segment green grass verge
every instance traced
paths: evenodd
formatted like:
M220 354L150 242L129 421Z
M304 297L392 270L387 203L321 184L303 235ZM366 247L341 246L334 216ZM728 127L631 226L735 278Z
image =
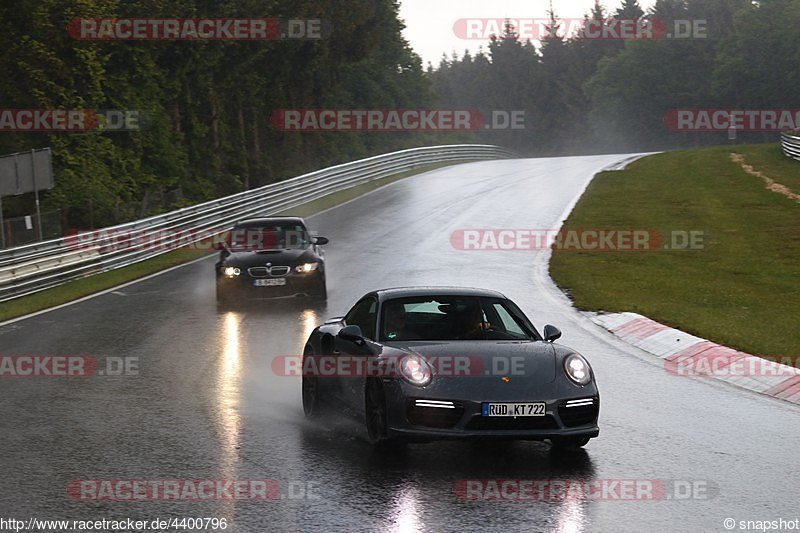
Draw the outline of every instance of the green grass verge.
M132 265L69 282L59 286L3 303L0 307L0 321L6 320L45 309L84 297L186 262L191 261L203 256L205 252L183 249L178 249ZM413 175L463 162L430 165L370 182L338 192L304 204L276 215L308 216L344 202L386 185Z
M786 186L794 192L800 194L800 162L784 155L779 144L765 144L761 145L745 145L741 150L734 146L729 151L744 154L747 163L779 183Z
M779 357L800 355L800 203L766 189L763 180L746 173L729 159L732 152L743 154L747 163L796 192L800 192L800 162L785 159L775 145L742 145L657 154L635 162L623 171L602 172L594 179L566 222L565 229L607 228L626 229L656 229L668 235L671 230L704 231L705 241L703 250L683 251L674 250L609 252L554 250L550 268L552 277L580 309L612 312L633 311L690 333L754 354Z

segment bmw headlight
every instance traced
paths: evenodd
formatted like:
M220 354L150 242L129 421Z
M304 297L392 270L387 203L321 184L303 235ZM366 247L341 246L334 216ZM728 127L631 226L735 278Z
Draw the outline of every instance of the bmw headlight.
M578 385L587 385L591 380L591 369L587 361L580 355L575 353L574 353L565 358L564 363L565 374Z
M241 274L241 270L237 267L232 266L228 266L223 268L223 274L226 276L231 277L235 277L240 275Z
M400 373L410 384L422 387L430 383L432 376L432 370L425 360L421 357L414 354L410 354L401 358L399 366Z
M315 262L310 263L306 263L299 265L295 267L295 271L299 273L306 273L311 272L317 270L319 264Z

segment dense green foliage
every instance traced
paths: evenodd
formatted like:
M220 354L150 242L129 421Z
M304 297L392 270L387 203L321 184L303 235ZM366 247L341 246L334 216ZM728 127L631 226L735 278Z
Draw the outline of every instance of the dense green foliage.
M654 150L727 143L727 133L691 133L670 131L662 120L670 109L735 109L796 108L800 89L800 2L789 0L658 0L646 16L663 23L665 30L674 30L676 21L702 21L705 38L620 40L596 40L577 36L545 38L539 47L520 40L514 27L507 27L504 35L494 38L485 52L443 59L437 69L428 68L442 106L458 106L526 111L526 130L522 133L482 132L480 136L484 142L498 142L528 153L540 154ZM634 19L644 14L636 0L626 0L609 12L598 2L586 20ZM776 133L739 133L739 142L776 141Z
M62 208L68 227L98 226L142 215L139 208L145 195L180 189L186 201L210 199L339 162L396 149L427 144L425 139L406 134L373 135L362 133L280 133L269 125L272 111L284 108L375 107L397 108L431 106L429 86L419 60L402 37L395 0L4 0L0 5L1 86L2 108L139 110L148 114L148 128L142 132L42 133L0 134L0 154L47 146L53 147L57 187L45 196L45 208ZM315 40L241 41L84 41L73 39L67 31L68 22L78 17L242 17L275 17L324 19L335 29L332 37ZM6 199L6 216L31 212L28 199Z
M426 71L402 35L397 0L6 0L0 4L0 49L2 108L139 110L147 116L144 132L39 133L1 133L0 154L52 146L57 187L43 196L44 209L61 209L65 228L97 227L135 218L160 209L232 193L333 164L405 147L454 142L486 142L504 145L530 155L662 149L728 142L724 133L675 133L666 128L661 119L674 108L793 107L798 100L800 1L788 0L659 0L647 15L635 0L614 0L609 12L598 2L587 19L655 17L670 27L675 19L707 19L707 38L619 41L550 36L537 43L522 42L510 26L479 54L448 58ZM334 32L327 39L312 40L256 41L80 41L66 31L71 20L84 17L272 17L317 18L329 21ZM432 108L525 111L525 130L454 133L380 132L284 133L269 124L274 111L287 108ZM32 213L32 200L28 196L4 199L6 217ZM742 141L775 141L776 133L740 135ZM181 191L168 201L150 201L172 191Z

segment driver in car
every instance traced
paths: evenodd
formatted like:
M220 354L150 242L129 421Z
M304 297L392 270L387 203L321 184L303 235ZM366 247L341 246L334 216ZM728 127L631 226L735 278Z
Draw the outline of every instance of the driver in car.
M408 329L407 324L407 313L402 305L388 306L385 324L386 338L389 340L420 340L420 337Z
M464 325L465 332L461 337L462 339L475 340L479 340L484 338L485 332L488 332L492 330L491 324L485 321L482 310L477 306L469 306L465 312L464 321L465 327Z

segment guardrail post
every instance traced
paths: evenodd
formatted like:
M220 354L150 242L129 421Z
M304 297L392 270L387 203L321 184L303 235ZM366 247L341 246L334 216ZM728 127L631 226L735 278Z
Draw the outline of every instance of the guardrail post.
M40 202L38 191L36 184L36 173L37 173L35 157L35 149L31 149L32 180L35 198L36 212L38 233L39 241L43 241L43 236L41 219Z

